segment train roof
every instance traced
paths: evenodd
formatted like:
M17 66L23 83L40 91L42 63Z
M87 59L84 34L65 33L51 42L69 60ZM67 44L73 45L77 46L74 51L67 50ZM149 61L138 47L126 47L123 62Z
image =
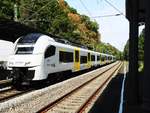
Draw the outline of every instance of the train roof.
M89 49L84 46L74 43L67 41L69 40L63 39L58 39L58 36L57 38L52 36L44 35L46 34L36 33L31 33L24 36L21 36L18 42L18 43L22 44L23 43L36 43L36 42L39 38L44 36L50 39L49 41L53 44L51 45L61 46L59 47L64 47L72 49L80 49L80 51L84 51L89 52L93 54L98 54L108 56L113 56L111 55L102 53L93 51L91 50L87 50Z
M54 41L56 42L53 42L52 44L57 46L64 47L71 49L80 49L80 51L84 51L89 52L93 54L100 54L106 56L110 56L110 55L98 52L97 52L90 50L78 47L73 45L61 43L59 42Z
M59 39L58 38L54 39L55 41L53 42L54 46L56 44L60 46L72 49L76 49L74 48L79 49L81 50L79 51L84 51L89 52L94 54L98 54L106 56L113 56L113 55L102 53L90 50L88 48L84 47L81 45L74 43L67 41L69 40L63 39ZM53 37L49 37L52 38L53 39Z

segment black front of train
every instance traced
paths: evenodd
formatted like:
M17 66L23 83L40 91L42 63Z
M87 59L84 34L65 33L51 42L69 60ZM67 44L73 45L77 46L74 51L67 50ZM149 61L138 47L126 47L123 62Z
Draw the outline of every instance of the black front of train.
M19 68L16 67L12 69L11 74L12 81L12 85L16 87L25 86L29 86L30 85L32 80L34 77L34 75L35 71L33 70L28 70L28 68L22 67L17 67Z

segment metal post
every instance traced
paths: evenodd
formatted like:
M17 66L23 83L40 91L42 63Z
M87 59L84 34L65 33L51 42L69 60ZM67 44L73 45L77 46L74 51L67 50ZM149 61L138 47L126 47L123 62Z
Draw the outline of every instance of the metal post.
M14 21L18 21L19 13L19 0L15 0L14 7Z
M143 84L143 107L142 105L143 109L143 113L150 113L150 5L149 7L150 1L148 0L146 0L146 8L145 23L146 23L145 26L145 35L144 39L145 37L144 46L144 69Z
M16 2L14 5L14 21L18 21L18 6Z
M139 93L138 88L139 90L138 83L138 2L135 0L134 1L133 8L130 23L130 29L129 46L129 75L127 76L126 89L127 91L126 96L127 104L127 109L129 109L128 107L130 107L138 104L139 100Z
M136 104L138 101L138 21L134 21L136 20L130 22L130 32L129 47L129 80L130 78L129 83L130 81L129 85L128 90L130 90L129 92L130 94L128 95L130 98L131 99L129 103L134 104Z

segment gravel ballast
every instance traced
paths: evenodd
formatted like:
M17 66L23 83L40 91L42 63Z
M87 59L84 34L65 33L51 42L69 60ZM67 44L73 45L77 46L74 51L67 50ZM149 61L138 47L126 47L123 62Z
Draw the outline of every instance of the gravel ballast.
M119 62L115 62L115 63L109 65L93 71L89 72L73 78L67 80L54 85L52 85L48 87L38 90L32 92L15 98L2 103L0 103L0 112L5 113L34 113L36 112L45 106L52 102L53 102L64 95L81 85L87 81L91 79L97 75L103 72L109 68L113 66Z

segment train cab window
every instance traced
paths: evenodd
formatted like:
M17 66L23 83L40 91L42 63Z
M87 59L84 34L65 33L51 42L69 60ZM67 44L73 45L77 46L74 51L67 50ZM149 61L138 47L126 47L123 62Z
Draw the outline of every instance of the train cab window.
M45 52L45 58L55 55L55 53L56 47L54 46L50 46L50 48L49 46Z
M95 61L95 55L91 55L91 61Z
M86 63L87 63L87 56L81 56L80 58L80 62L81 64Z
M71 52L59 51L59 61L65 63L73 62L73 53Z
M75 62L79 62L79 51L75 51Z

